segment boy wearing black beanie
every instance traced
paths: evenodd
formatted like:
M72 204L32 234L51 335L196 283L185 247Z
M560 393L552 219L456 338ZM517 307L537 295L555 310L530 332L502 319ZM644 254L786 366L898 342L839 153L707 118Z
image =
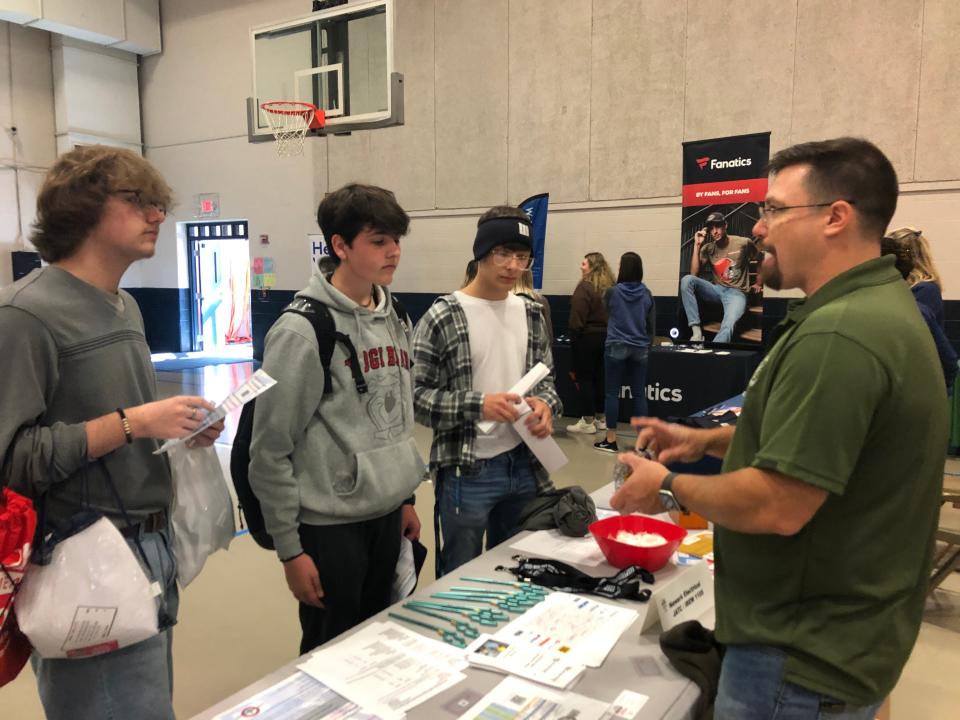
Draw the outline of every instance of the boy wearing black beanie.
M524 421L534 436L547 437L552 431L552 418L562 410L554 384L548 333L539 304L511 293L519 275L533 263L532 227L525 213L516 207L497 206L480 216L473 248L478 275L460 291L439 298L418 323L414 336L414 403L416 420L434 430L429 467L435 478L438 577L481 554L484 532L488 549L517 533L520 510L537 494L553 487L549 477L512 426L519 416L516 405L520 397L504 392L540 361L551 367L551 373L525 399L532 409ZM486 420L497 422L494 431L478 433L476 423Z

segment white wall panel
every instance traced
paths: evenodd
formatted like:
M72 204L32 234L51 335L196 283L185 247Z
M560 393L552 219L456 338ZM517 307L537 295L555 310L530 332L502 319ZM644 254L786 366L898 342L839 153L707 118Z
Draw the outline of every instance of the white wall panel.
M590 198L594 200L625 198L671 196L680 193L681 177L679 147L683 134L684 104L684 44L682 40L686 22L686 5L669 0L638 2L631 0L606 0L593 5L591 102L590 109Z
M156 54L161 51L161 42L159 4L159 0L123 0L124 32L124 39L113 47L142 55Z
M56 106L56 131L60 136L72 133L92 135L126 143L139 143L141 139L139 89L136 55L87 44L81 45L65 41L55 43L53 54Z
M0 222L0 287L9 284L12 280L12 272L10 255L11 251L22 249L16 242L18 235L18 224L16 198L16 180L14 170L0 167Z
M436 87L436 176L437 207L456 208L491 206L507 202L507 118L509 94L507 56L503 49L504 39L508 33L508 0L493 0L489 2L463 2L459 0L443 0L437 3L435 79Z
M163 146L247 135L245 99L253 94L251 57L249 33L251 27L307 14L311 4L302 0L274 0L270 2L238 3L232 0L164 0L162 17L163 52L143 59L141 71L144 138L148 146Z
M53 163L56 157L54 110L50 34L32 28L10 25L11 76L14 82L11 88L12 111L11 124L17 126L17 159L22 164L47 167Z
M508 195L510 202L516 203L533 194L550 191L552 202L585 201L589 192L591 5L590 0L567 0L561 3L550 0L528 0L509 4L509 56Z
M12 89L10 43L10 31L11 25L5 22L0 22L0 127L9 128L12 124ZM4 131L0 131L0 158L11 159L13 151L12 138L11 133Z
M923 35L917 139L916 180L934 180L960 179L960 41L960 3L955 0L924 0Z
M0 20L18 23L25 23L38 19L41 15L41 0L0 0Z
M124 40L123 0L44 0L42 18L34 23L34 27L81 40L103 44L117 43Z
M900 0L888 3L859 2L855 0L800 0L799 11L791 138L792 143L846 135L863 136L873 141L888 154L902 183L913 180L919 91L922 0ZM758 101L763 101L767 76L761 76L754 85Z
M771 150L789 145L794 77L795 41L797 26L797 0L781 0L774 5L767 0L727 0L721 3L700 2L688 4L689 14L686 31L686 101L684 107L684 140L694 140L755 132L771 131Z

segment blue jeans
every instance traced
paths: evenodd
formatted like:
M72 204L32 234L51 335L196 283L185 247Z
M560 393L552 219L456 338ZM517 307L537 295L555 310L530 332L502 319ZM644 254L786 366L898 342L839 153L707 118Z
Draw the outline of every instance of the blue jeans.
M440 515L442 537L441 574L446 574L481 554L483 537L486 531L486 548L490 549L511 537L518 531L518 522L521 511L536 495L536 480L530 462L529 449L522 443L513 449L488 459L481 460L472 468L458 475L456 467L441 468L438 473L437 501Z
M736 288L717 285L707 280L688 274L680 280L680 291L681 299L689 325L697 325L701 324L697 298L710 302L719 303L723 306L723 317L720 330L713 340L719 343L730 342L735 324L741 318L745 311L747 303L747 297L745 293Z
M723 659L714 713L715 720L873 720L881 702L868 706L851 707L831 697L804 688L783 679L786 656L783 651L771 646L751 645L728 645Z
M647 416L646 381L648 358L648 348L639 348L619 342L611 342L606 345L604 359L605 383L605 416L608 430L615 432L619 415L620 391L625 379L631 390L633 416Z
M40 696L47 720L91 720L136 718L140 720L173 720L172 694L173 686L172 643L172 628L168 628L155 636L136 644L106 654L83 659L43 659L34 654L31 660L37 679ZM140 540L149 563L148 579L156 579L164 588L165 609L172 622L176 618L179 597L176 582L176 567L167 531L144 534ZM131 540L131 549L142 565L142 558Z

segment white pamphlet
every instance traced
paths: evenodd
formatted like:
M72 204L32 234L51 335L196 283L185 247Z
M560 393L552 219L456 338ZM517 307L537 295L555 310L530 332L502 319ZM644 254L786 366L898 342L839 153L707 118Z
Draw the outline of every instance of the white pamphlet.
M603 720L633 720L649 699L648 696L628 690L623 690L608 708L602 719Z
M300 671L245 700L229 710L215 716L214 720L244 720L255 717L259 720L381 720L378 716L367 711L332 691L328 686Z
M299 668L328 686L338 694L375 712L386 720L402 718L405 712L466 678L456 667L466 666L462 651L424 637L391 622L370 624L345 639L316 651Z
M523 398L539 383L550 373L549 368L543 362L539 362L506 392L511 394L515 394ZM495 421L481 421L477 423L477 430L485 434L491 432L497 424Z
M520 413L518 420L513 423L513 427L530 450L537 458L542 466L551 474L567 464L568 459L554 439L549 435L542 438L537 437L532 434L526 424L526 417L532 410L526 401L522 401L517 406Z
M554 592L547 596L544 601L531 608L496 633L494 637L516 644L524 643L543 649L560 653L572 664L582 664L588 667L599 667L621 636L639 617L638 612L627 607L603 603L586 597L563 592Z
M562 720L573 718L580 720L601 720L609 704L576 693L555 691L514 677L507 677L479 701L460 716L460 720L487 720L491 718L511 718L517 720Z
M570 537L562 534L559 530L551 529L533 532L511 543L510 547L528 555L550 559L561 559L565 562L583 566L597 566L606 562L605 558L592 534L579 538Z
M561 654L524 643L512 643L505 639L498 639L482 633L466 650L467 660L471 665L523 678L560 689L567 689L586 670L583 665L570 664Z
M276 380L261 369L255 372L248 380L231 393L228 397L205 416L200 426L184 438L168 440L153 454L164 453L192 438L223 418L230 412L241 407L261 394L276 384Z

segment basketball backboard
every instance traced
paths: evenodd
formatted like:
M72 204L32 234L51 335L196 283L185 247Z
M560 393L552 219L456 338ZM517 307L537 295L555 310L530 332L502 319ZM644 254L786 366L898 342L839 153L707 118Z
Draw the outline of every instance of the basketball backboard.
M327 127L314 133L336 133L403 124L402 76L393 69L394 0L360 0L297 18L251 28L250 37L253 66L253 95L247 101L248 135L251 142L265 141L273 138L269 123L260 106L265 102L281 100L308 102L325 111Z

